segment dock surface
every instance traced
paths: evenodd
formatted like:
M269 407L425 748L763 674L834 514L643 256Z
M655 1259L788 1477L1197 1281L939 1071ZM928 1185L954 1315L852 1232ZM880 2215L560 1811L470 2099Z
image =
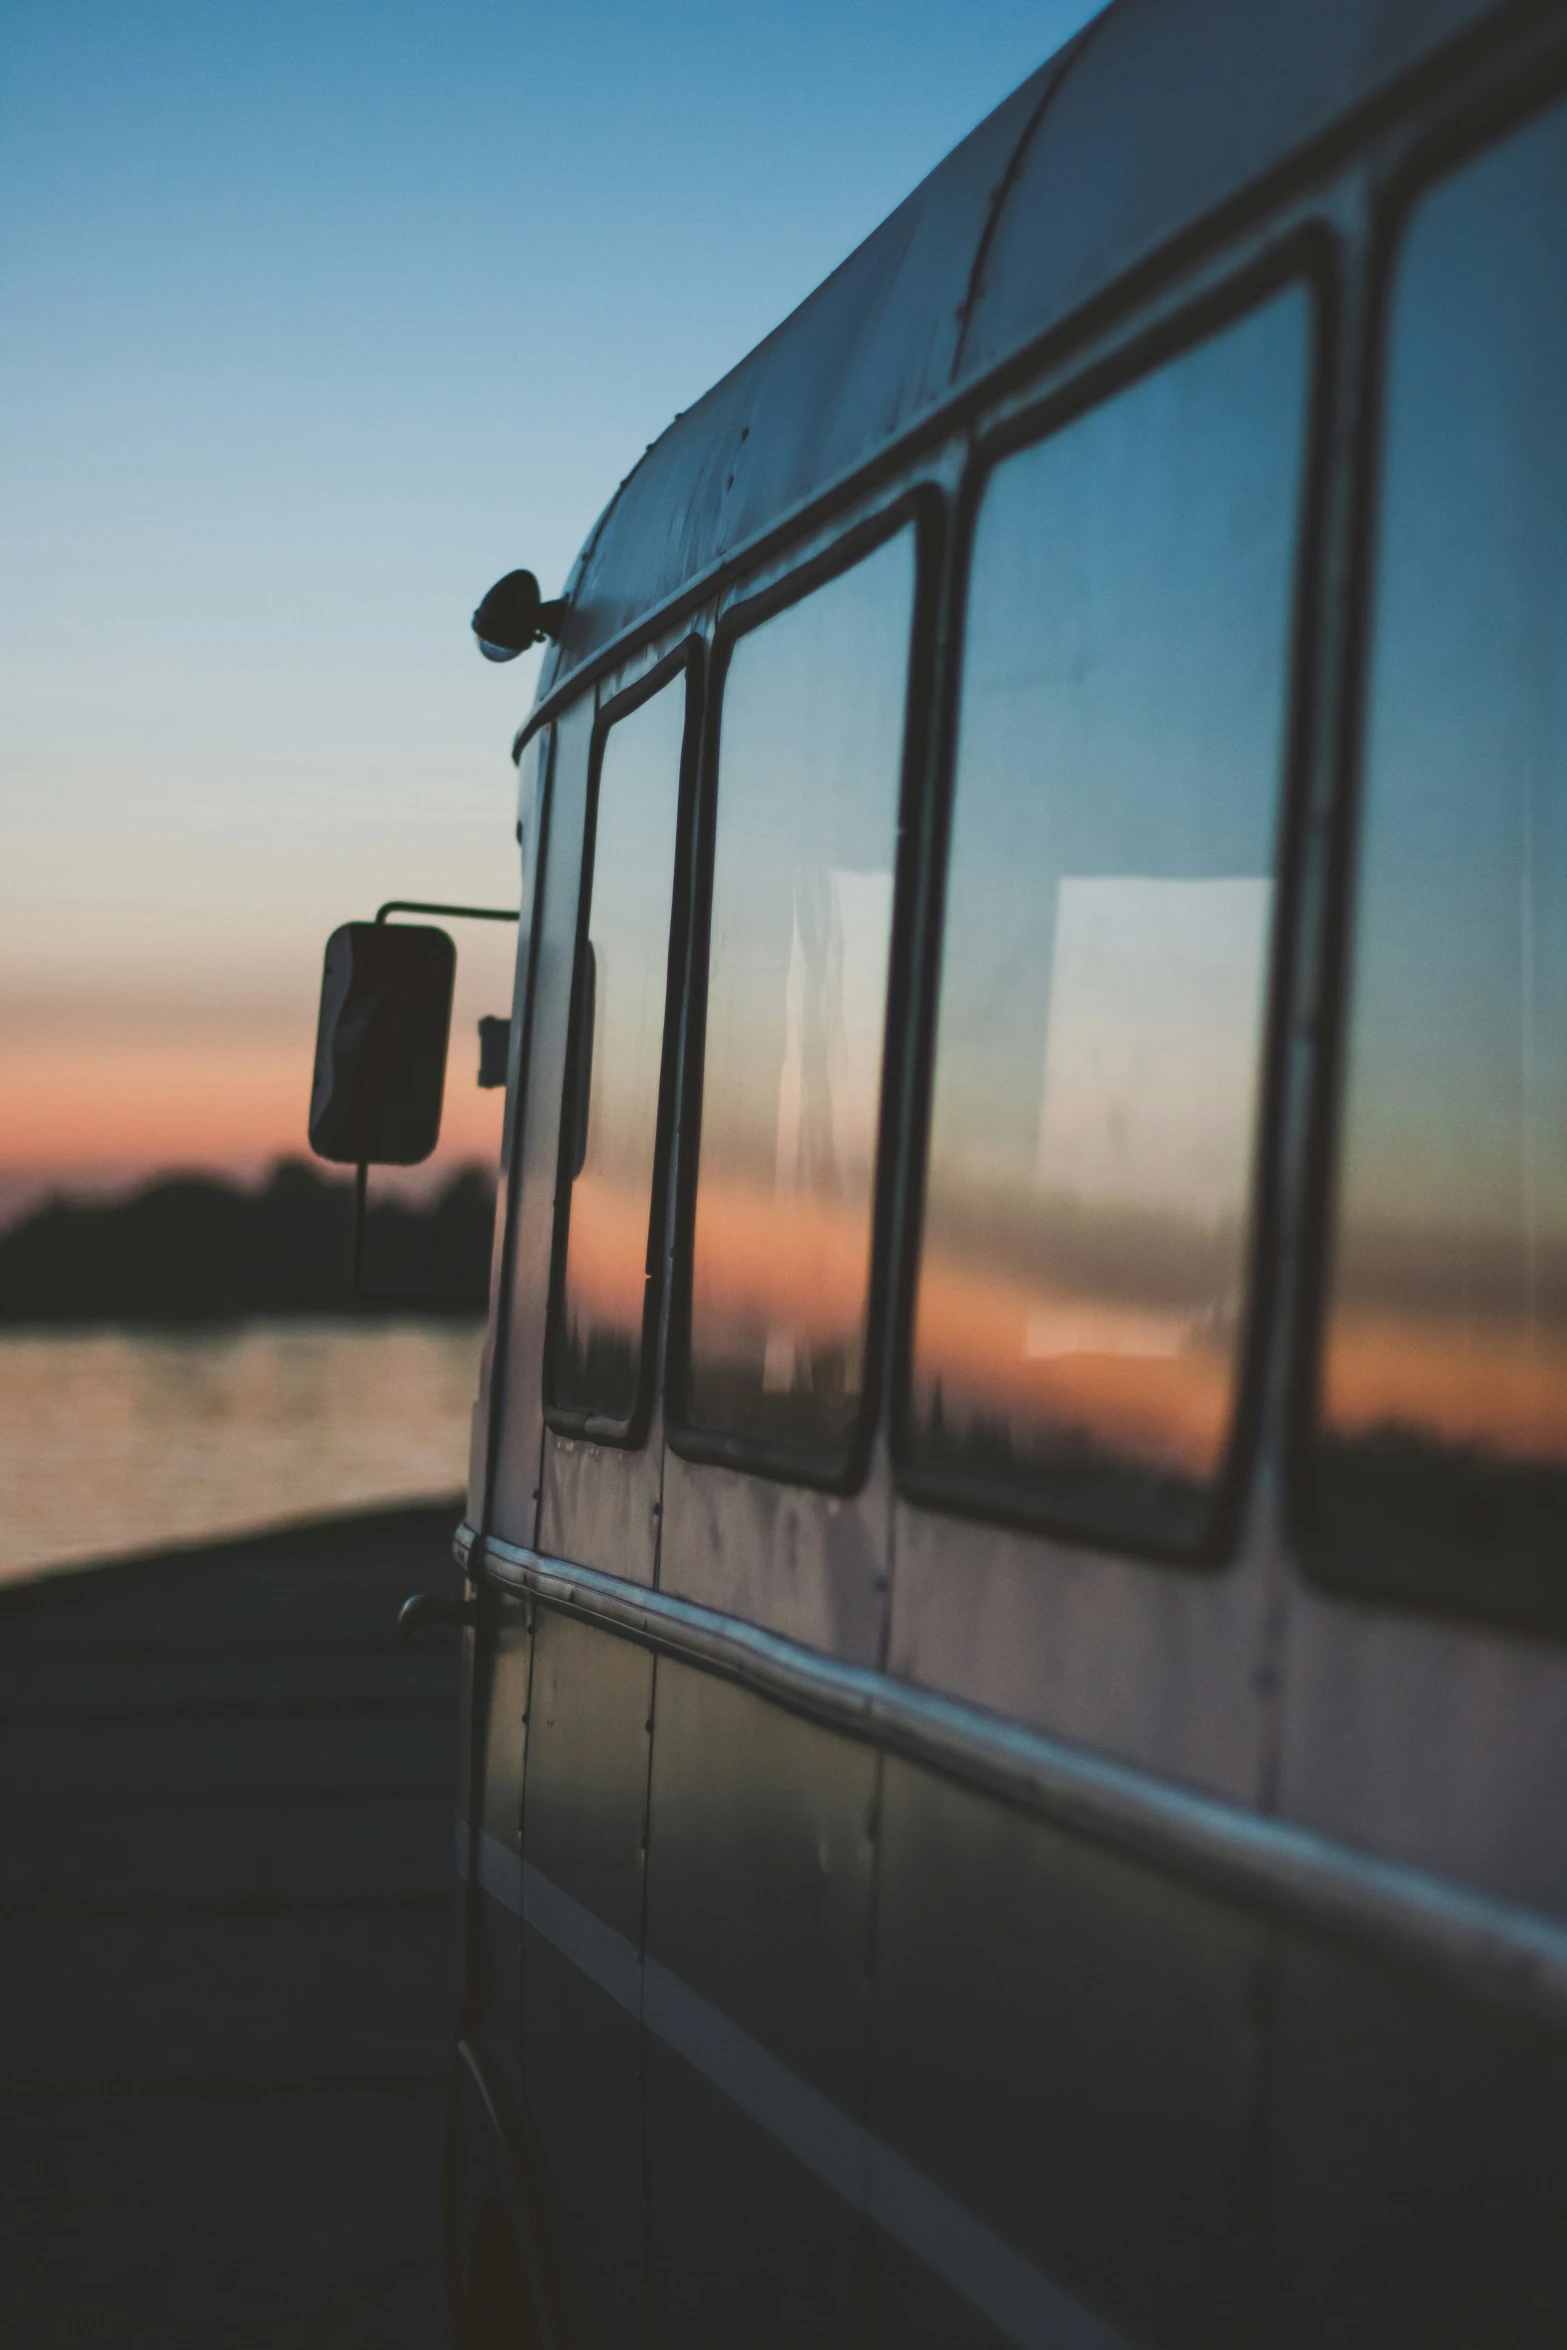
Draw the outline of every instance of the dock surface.
M413 1651L393 1639L397 1604L415 1588L455 1593L454 1503L324 1524L50 1579L0 1595L0 2339L17 2350L417 2350L446 2342L437 2191L445 2084L458 1995L454 1860L457 1642L438 1632Z

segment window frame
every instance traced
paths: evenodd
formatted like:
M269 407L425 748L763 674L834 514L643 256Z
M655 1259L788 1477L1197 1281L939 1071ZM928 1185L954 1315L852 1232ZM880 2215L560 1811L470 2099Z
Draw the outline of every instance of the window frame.
M664 1248L684 980L691 911L691 835L704 701L704 643L693 630L639 678L598 705L591 736L574 942L567 1049L561 1072L561 1109L541 1387L544 1425L557 1434L625 1450L640 1449L650 1428L657 1381L657 1345L663 1294ZM605 748L612 729L684 674L685 689L657 1112L649 1203L647 1265L637 1386L631 1412L619 1419L586 1406L559 1404L552 1391L565 1299L565 1279L574 1176L569 1171L575 1129L576 1059L596 858L601 776Z
M937 677L936 640L943 553L948 533L947 498L936 482L921 480L753 593L743 594L719 615L709 655L707 703L697 802L688 995L678 1133L671 1303L664 1378L665 1441L679 1457L695 1464L721 1466L829 1493L850 1494L864 1484L884 1387L887 1309L893 1271L892 1212L897 1189L907 1010L912 986L920 814ZM764 622L825 586L912 526L914 575L893 864L893 907L871 1220L863 1379L849 1443L836 1456L766 1437L708 1428L689 1414L694 1229L698 1189L724 686L734 646Z
M1544 61L1536 57L1505 66L1498 80L1477 94L1466 94L1435 124L1419 124L1377 189L1367 240L1364 340L1356 387L1359 423L1351 467L1352 499L1349 572L1346 588L1341 722L1334 754L1334 810L1327 871L1319 1052L1312 1082L1303 1206L1300 1310L1288 1375L1284 1438L1283 1510L1291 1555L1309 1584L1335 1597L1396 1608L1399 1613L1567 1637L1567 1582L1556 1605L1487 1585L1483 1567L1438 1569L1417 1581L1391 1563L1384 1572L1345 1562L1313 1518L1311 1487L1341 1165L1349 1035L1354 1003L1354 954L1367 778L1367 740L1382 536L1394 308L1408 235L1425 196L1567 100L1567 55L1558 48Z
M1213 1571L1233 1561L1261 1419L1265 1360L1276 1307L1285 1135L1286 1057L1301 920L1303 850L1318 714L1322 589L1333 451L1335 362L1341 329L1340 233L1325 211L1295 225L1236 270L976 436L961 483L954 522L952 605L937 734L934 821L916 991L906 1197L899 1248L891 1428L892 1475L900 1498L936 1511L1168 1566ZM1145 1522L1100 1520L1060 1507L1038 1483L936 1466L918 1458L913 1409L913 1338L921 1257L972 554L980 509L992 473L1007 457L1045 441L1224 332L1293 285L1308 304L1302 459L1286 656L1277 801L1276 905L1266 984L1243 1327L1229 1435L1203 1526L1196 1538L1166 1537Z

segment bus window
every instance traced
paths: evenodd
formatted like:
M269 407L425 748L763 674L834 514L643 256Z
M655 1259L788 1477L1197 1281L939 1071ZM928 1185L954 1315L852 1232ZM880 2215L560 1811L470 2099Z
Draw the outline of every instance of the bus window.
M1567 1624L1563 1529L1567 1522L1567 440L1561 413L1567 370L1567 109L1558 108L1448 178L1420 201L1404 232L1390 314L1382 486L1337 1182L1307 1498L1308 1552L1330 1578Z
M686 1419L690 1425L835 1463L847 1456L859 1418L870 1280L874 1192L907 683L917 568L912 525L843 573L739 636L729 654L723 686L712 876L699 1153L691 1255Z
M602 740L588 822L585 879L562 1141L561 1213L550 1359L551 1420L602 1435L636 1435L651 1330L656 1238L652 1233L687 689L683 671L609 727Z
M971 560L908 1414L902 1440L916 1480L1008 1513L1175 1550L1206 1541L1231 1442L1246 1322L1252 1206L1285 760L1293 597L1308 400L1309 297L1293 287L1207 342L992 470L977 515Z

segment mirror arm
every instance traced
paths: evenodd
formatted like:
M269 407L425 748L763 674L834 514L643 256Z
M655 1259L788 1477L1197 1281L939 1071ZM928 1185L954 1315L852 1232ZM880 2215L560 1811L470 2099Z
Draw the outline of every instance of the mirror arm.
M368 1163L360 1162L356 1168L351 1240L351 1294L356 1298L363 1296L363 1255Z
M392 914L409 913L516 923L520 920L520 909L495 909L421 901L391 900L382 904L375 913L375 923L382 926ZM370 1295L381 1297L387 1293L365 1291L363 1280L363 1266L368 1170L369 1162L361 1162L356 1166L351 1238L351 1265L350 1294L356 1300Z
M419 901L393 900L385 902L377 911L374 922L382 925L392 913L416 913L449 917L518 922L520 918L520 909L498 909Z

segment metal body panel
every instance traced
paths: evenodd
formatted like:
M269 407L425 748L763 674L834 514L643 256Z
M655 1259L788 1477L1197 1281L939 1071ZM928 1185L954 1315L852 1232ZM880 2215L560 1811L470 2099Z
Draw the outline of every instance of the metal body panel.
M564 1955L529 1926L524 1928L527 1999L524 2029L528 2107L555 2272L575 2340L634 2345L649 2340L641 2121L643 2084L638 2025Z
M653 1582L658 1543L661 1429L656 1418L645 1445L631 1451L548 1430L544 1432L539 1513L540 1541L558 1555L649 1585Z
M562 1085L568 1034L594 705L590 694L557 725L536 920L538 932L526 1054L526 1098L522 1106L520 1148L512 1179L514 1193L510 1296L496 1308L508 1316L503 1394L500 1407L501 1442L492 1489L491 1524L514 1540L529 1541L536 1530L543 1417L542 1387L550 1262L554 1236Z
M1567 1658L1557 1646L1490 1629L1334 1600L1303 1588L1293 1595L1287 1648L1279 1807L1286 1818L1561 1918L1567 1914L1567 1821L1559 1795L1567 1775Z
M501 1400L497 1371L497 1341L510 1273L508 1241L511 1225L512 1162L518 1134L521 1086L525 1076L536 889L546 806L546 787L553 740L547 729L537 737L519 764L517 818L521 857L518 935L512 995L506 1096L502 1127L487 1316L481 1351L478 1392L472 1412L466 1514L473 1523L485 1523L491 1457L505 1448L495 1444L494 1414Z
M1469 2350L1483 2342L1518 2350L1556 2350L1567 2298L1567 2038L1350 1949L1300 1935L1281 1951L1271 1999L1270 2314L1261 2338L1290 2350Z
M1508 11L1493 0L1325 0L1309 8L1220 0L1176 7L1167 0L1120 0L1095 22L1041 129L1021 157L991 245L961 364L964 378L980 377L1028 347L1173 241L1300 154L1458 36Z
M838 1497L721 1467L695 1465L666 1450L659 1588L852 1662L872 1664L879 1658L884 1613L891 1510L890 1479L880 1458L858 1494Z
M491 1604L493 1612L484 1695L485 1733L481 1798L476 1820L482 1832L516 1855L521 1850L521 1809L526 1757L530 1675L532 1659L531 1608L518 1595L496 1589Z
M653 1661L644 1652L557 1614L544 1613L536 1631L523 1833L523 2050L527 2108L564 2298L579 2339L635 2343L646 2330L644 2186L642 2164L642 2063L637 2015L583 1970L539 1927L540 1901L528 1901L526 1888L538 1878L582 1907L633 1955L640 1946Z
M1262 1812L1215 1799L1133 1766L873 1670L847 1665L705 1608L493 1541L486 1570L495 1580L614 1630L640 1645L755 1689L799 1714L912 1759L1080 1834L1262 1912L1352 1939L1494 2004L1559 2025L1567 2021L1567 1930L1548 1916L1464 1889L1445 1878L1389 1861Z
M660 1662L649 1831L647 1963L710 2006L851 2122L863 2115L869 1976L876 1757L869 1749L788 1715L749 1692L667 1660ZM670 2341L856 2342L862 2338L858 2297L863 2222L855 2208L766 2134L687 2057L649 2040L647 2121L658 2322Z
M819 1898L835 1876L859 1886L854 1819L893 1717L833 1735L778 1708L843 1682L837 1701L897 1685L795 1649L793 1684L782 1676L787 1644L639 1588L541 1560L525 1570L495 1557L486 1576L542 1596L572 1656L661 1654L671 1761L655 1777L649 1955L638 1965L634 1873L624 1862L635 1820L572 1799L570 1827L543 1856L591 1896L592 1909L537 1870L498 1892L538 1922L552 1958L529 1974L530 2026L564 2068L561 2028L604 2042L644 2021L654 2187L674 2198L686 2150L703 2169L688 2195L651 2216L685 2283L680 2331L748 2339L747 2281L794 2257L792 2290L768 2306L799 2333L850 2320L864 2338L1107 2344L1119 2339L1338 2341L1332 2292L1294 2286L1315 2258L1311 2195L1346 2263L1347 2340L1419 2340L1386 2317L1399 2272L1434 2237L1473 2270L1456 2306L1500 2274L1525 2318L1552 2302L1562 2164L1561 2004L1529 1991L1527 1935L1508 1949L1438 1947L1445 1895L1426 1879L1425 1935L1384 1936L1376 1873L1345 1848L1322 1847L1316 1889L1290 1872L1301 1830L1257 1820L1251 1877L1233 1870L1227 1900L1203 1889L1200 1845L1152 1835L1154 1810L1179 1798L1144 1777L1145 1839L1066 1801L1032 1811L1022 1780L991 1793L890 1756L879 1814L880 1891L874 1937L875 2101L866 2119L855 2082L843 2089L861 2002L831 1990L854 1944L844 1912ZM561 1780L603 1785L599 1737L620 1742L638 1685L561 1747ZM607 2176L622 2165L633 2117L604 2107L591 2063L559 2086L606 2136L595 2153ZM1391 2199L1407 2174L1412 2200L1384 2257L1371 2237L1360 2178ZM875 2219L876 2326L854 2280L855 2214ZM1142 1776L1058 1750L1064 1780ZM779 1668L768 1694L718 1678L726 1657L737 1676ZM1281 2053L1266 2100L1258 2069L1265 2027ZM944 1722L951 1703L910 1692L897 1702ZM1477 1910L1467 1930L1508 1932L1506 1912ZM1229 1809L1190 1797L1194 1828ZM1409 2147L1429 2140L1440 2154L1407 2170Z
M494 1854L505 1853L514 1867L520 1865L523 1785L526 1759L528 1693L532 1659L531 1606L519 1595L498 1589L486 1597L486 1632L478 1651L482 1660L474 1691L484 1722L477 1808L459 1813L459 1838L471 1848L470 1820L482 1841L480 1866L475 1870L466 1851L463 1857L471 1885L495 1876ZM468 2034L516 2109L522 2086L521 2014L517 1993L521 1953L517 1918L499 1903L470 1892L472 1937L466 2004Z
M655 2042L647 2047L653 2302L659 2341L722 2350L737 2342L781 2349L808 2341L856 2350L865 2342L863 2221L844 2201L675 2052Z
M475 1628L469 1624L460 1634L458 1689L457 1796L456 1808L459 1825L472 1820L474 1809L475 1756L474 1751L475 1685L477 1646Z
M1150 1568L1147 1563L926 1510L900 1498L894 1517L894 1565L888 1671L1249 1806L1258 1801L1268 1727L1268 1692L1263 1667L1271 1598L1283 1576L1259 1556L1217 1573Z
M1260 1922L1147 1869L895 1759L889 1759L881 1803L871 2127L1031 2260L1072 2299L1136 2340L1214 2345L1257 2342L1254 2217L1247 2196L1259 2074L1259 1980L1267 1933ZM900 2259L881 2272L881 2329L897 2340L909 2308L907 2263Z
M531 1737L522 1848L527 1862L627 1941L640 1945L642 1932L644 1815L646 1809L652 1689L651 1661L645 1652L554 1611L543 1612L536 1635L530 1714Z

